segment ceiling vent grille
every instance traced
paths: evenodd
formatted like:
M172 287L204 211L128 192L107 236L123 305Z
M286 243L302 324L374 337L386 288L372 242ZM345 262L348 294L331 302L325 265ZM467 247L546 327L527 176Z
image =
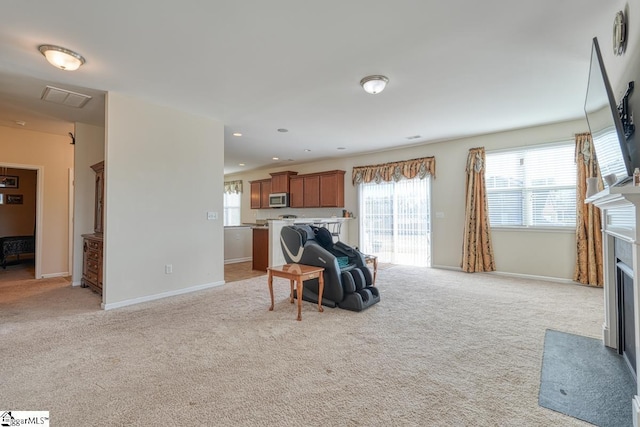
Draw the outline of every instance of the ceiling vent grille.
M45 101L51 102L77 108L82 108L93 97L87 95L58 88L51 86L46 86L46 87L42 94L41 99Z

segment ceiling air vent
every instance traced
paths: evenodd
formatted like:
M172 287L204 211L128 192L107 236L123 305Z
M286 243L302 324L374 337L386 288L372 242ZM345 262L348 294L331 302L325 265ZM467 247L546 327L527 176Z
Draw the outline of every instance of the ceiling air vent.
M77 108L81 108L93 97L83 94L62 89L50 86L46 86L46 87L42 94L41 98L42 100Z

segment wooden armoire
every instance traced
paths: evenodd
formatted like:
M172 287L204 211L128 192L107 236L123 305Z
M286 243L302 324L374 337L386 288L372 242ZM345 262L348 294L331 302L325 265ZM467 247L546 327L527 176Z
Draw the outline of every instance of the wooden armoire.
M81 284L84 287L89 287L96 292L102 295L103 281L103 226L104 214L103 209L104 187L104 160L91 166L95 174L95 194L94 217L94 233L90 234L83 234L83 270Z

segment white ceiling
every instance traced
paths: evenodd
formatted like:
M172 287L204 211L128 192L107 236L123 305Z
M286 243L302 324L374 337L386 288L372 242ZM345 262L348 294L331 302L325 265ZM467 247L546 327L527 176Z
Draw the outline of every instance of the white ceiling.
M592 38L610 28L616 10L603 0L539 0L531 3L502 0L435 2L431 1L327 0L318 3L302 0L241 1L235 0L161 2L149 0L88 1L84 0L3 0L0 16L0 125L16 127L16 121L26 121L24 128L66 135L75 121L99 125L104 124L104 91L114 91L222 121L225 126L225 173L324 158L562 121L582 117ZM83 54L88 62L73 73L52 68L36 48L41 44L56 44ZM95 96L82 110L56 105L39 100L46 84ZM377 96L365 94L358 82L368 74L384 74L390 79L387 89ZM233 137L232 132L241 132L243 137Z

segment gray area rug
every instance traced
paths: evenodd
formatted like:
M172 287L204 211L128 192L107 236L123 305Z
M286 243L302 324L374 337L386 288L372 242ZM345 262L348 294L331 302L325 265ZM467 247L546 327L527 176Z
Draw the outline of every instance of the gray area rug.
M539 405L602 427L610 426L615 427L632 426L631 402L636 390L635 382L623 358L614 350L604 346L601 340L547 329L545 339L539 398Z

